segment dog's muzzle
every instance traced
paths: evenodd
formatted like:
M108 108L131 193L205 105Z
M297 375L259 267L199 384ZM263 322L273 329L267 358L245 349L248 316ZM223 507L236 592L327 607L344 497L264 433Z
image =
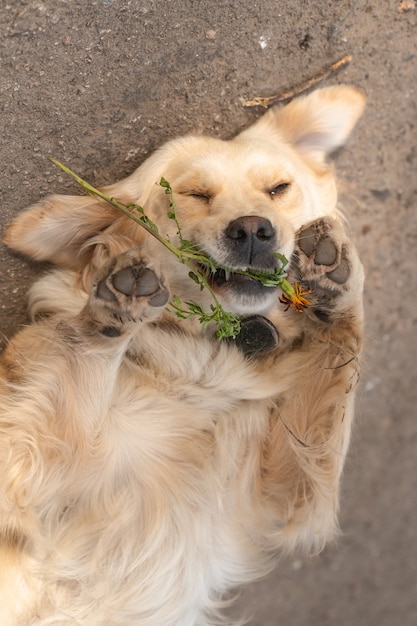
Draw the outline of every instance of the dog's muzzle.
M274 271L278 262L275 253L277 237L275 229L269 220L259 216L245 216L236 219L229 223L222 236L222 247L226 254L221 264L231 269L219 269L208 277L213 287L222 291L226 289L242 296L246 296L257 299L262 299L269 293L275 289L263 286L261 282L238 272L241 270L255 270L267 272Z

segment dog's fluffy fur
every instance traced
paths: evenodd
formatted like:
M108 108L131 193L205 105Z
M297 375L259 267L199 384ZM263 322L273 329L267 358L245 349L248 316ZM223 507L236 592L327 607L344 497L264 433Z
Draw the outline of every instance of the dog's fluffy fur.
M340 476L349 440L361 342L363 273L359 259L344 231L336 206L335 178L326 156L345 142L364 108L364 96L351 86L325 88L271 111L231 141L192 136L169 141L130 176L104 190L124 202L138 202L173 242L177 240L175 223L167 217L168 197L157 183L163 175L172 186L183 237L193 241L215 260L233 269L273 269L276 249L291 260L291 275L312 289L312 306L302 313L279 304L278 291L235 276L212 281L223 307L254 323L254 334L276 327L279 337L261 346L215 340L212 330L192 320L181 321L164 310L169 293L210 306L210 295L189 279L187 269L133 221L91 197L50 196L17 217L5 232L6 245L35 259L52 261L58 267L35 284L28 295L33 323L12 339L2 358L0 388L0 623L4 626L202 626L218 622L224 591L263 575L271 567L273 554L301 547L318 551L335 532Z

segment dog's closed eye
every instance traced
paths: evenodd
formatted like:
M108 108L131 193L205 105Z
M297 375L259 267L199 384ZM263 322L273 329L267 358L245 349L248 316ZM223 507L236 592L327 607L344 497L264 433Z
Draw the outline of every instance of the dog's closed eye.
M281 195L288 190L291 185L292 184L288 182L284 182L278 184L267 190L267 193L272 197L276 196Z
M205 201L207 202L211 200L212 196L207 192L205 191L189 190L184 192L180 192L182 196L183 195L194 198L195 199Z

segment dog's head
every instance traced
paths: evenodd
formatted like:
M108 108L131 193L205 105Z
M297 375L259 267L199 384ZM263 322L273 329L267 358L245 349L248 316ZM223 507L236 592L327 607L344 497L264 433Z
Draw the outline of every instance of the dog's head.
M228 309L243 313L263 312L276 302L275 290L263 286L257 281L233 272L248 269L271 271L280 263L275 253L279 252L290 260L293 251L296 231L306 223L336 212L336 186L332 168L326 161L327 156L345 142L364 109L365 97L353 87L340 86L318 90L281 108L270 110L254 124L230 141L192 136L171 141L155 153L128 178L107 188L108 194L125 202L138 202L173 242L177 236L176 225L168 217L168 198L163 189L156 184L164 176L172 188L182 235L226 269L218 272L212 277L212 286ZM5 242L10 246L33 257L82 271L91 260L89 241L104 241L103 233L120 234L134 241L143 241L144 234L140 227L93 198L50 196L16 218L6 231Z

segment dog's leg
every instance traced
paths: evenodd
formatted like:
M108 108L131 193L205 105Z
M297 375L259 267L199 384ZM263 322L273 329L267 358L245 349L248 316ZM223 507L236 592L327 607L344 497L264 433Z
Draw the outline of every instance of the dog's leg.
M160 316L169 298L169 292L162 277L157 273L138 249L134 248L113 257L98 271L87 302L80 314L68 319L63 319L55 327L54 349L61 345L64 362L62 367L70 371L66 383L74 386L74 392L80 400L73 413L82 423L82 432L88 432L89 425L94 430L105 416L117 378L118 369L131 340L142 324L153 321Z
M295 257L295 273L302 286L312 288L312 293L308 297L313 303L304 313L290 312L298 317L303 333L291 352L280 356L276 363L276 372L282 374L289 386L276 402L276 407L271 416L271 426L265 472L266 494L269 502L274 502L282 527L277 536L277 542L292 548L299 542L319 549L335 530L340 476L348 446L353 414L353 392L359 377L359 356L361 348L363 271L356 252L338 221L323 218L299 231Z
M43 531L44 520L58 520L74 495L69 495L76 484L78 468L89 464L100 428L108 413L121 362L133 335L141 324L156 318L162 311L170 295L164 281L135 248L113 258L99 271L85 307L75 316L53 316L30 326L13 339L4 354L0 368L0 557L11 564L6 578L0 576L0 622L16 626L27 623L22 614L34 615L36 611L37 578L31 567L52 546L44 545L48 533ZM48 574L40 566L43 576Z
M100 270L86 305L77 316L54 316L28 327L13 339L2 357L0 388L0 472L2 479L0 486L0 533L14 537L31 535L36 529L36 514L50 499L59 501L60 482L68 480L62 464L72 467L73 453L80 460L84 453L88 456L90 447L108 412L122 359L132 337L141 324L156 318L161 313L169 296L168 290L163 281L136 249L126 252L111 260ZM17 481L16 476L24 477Z

